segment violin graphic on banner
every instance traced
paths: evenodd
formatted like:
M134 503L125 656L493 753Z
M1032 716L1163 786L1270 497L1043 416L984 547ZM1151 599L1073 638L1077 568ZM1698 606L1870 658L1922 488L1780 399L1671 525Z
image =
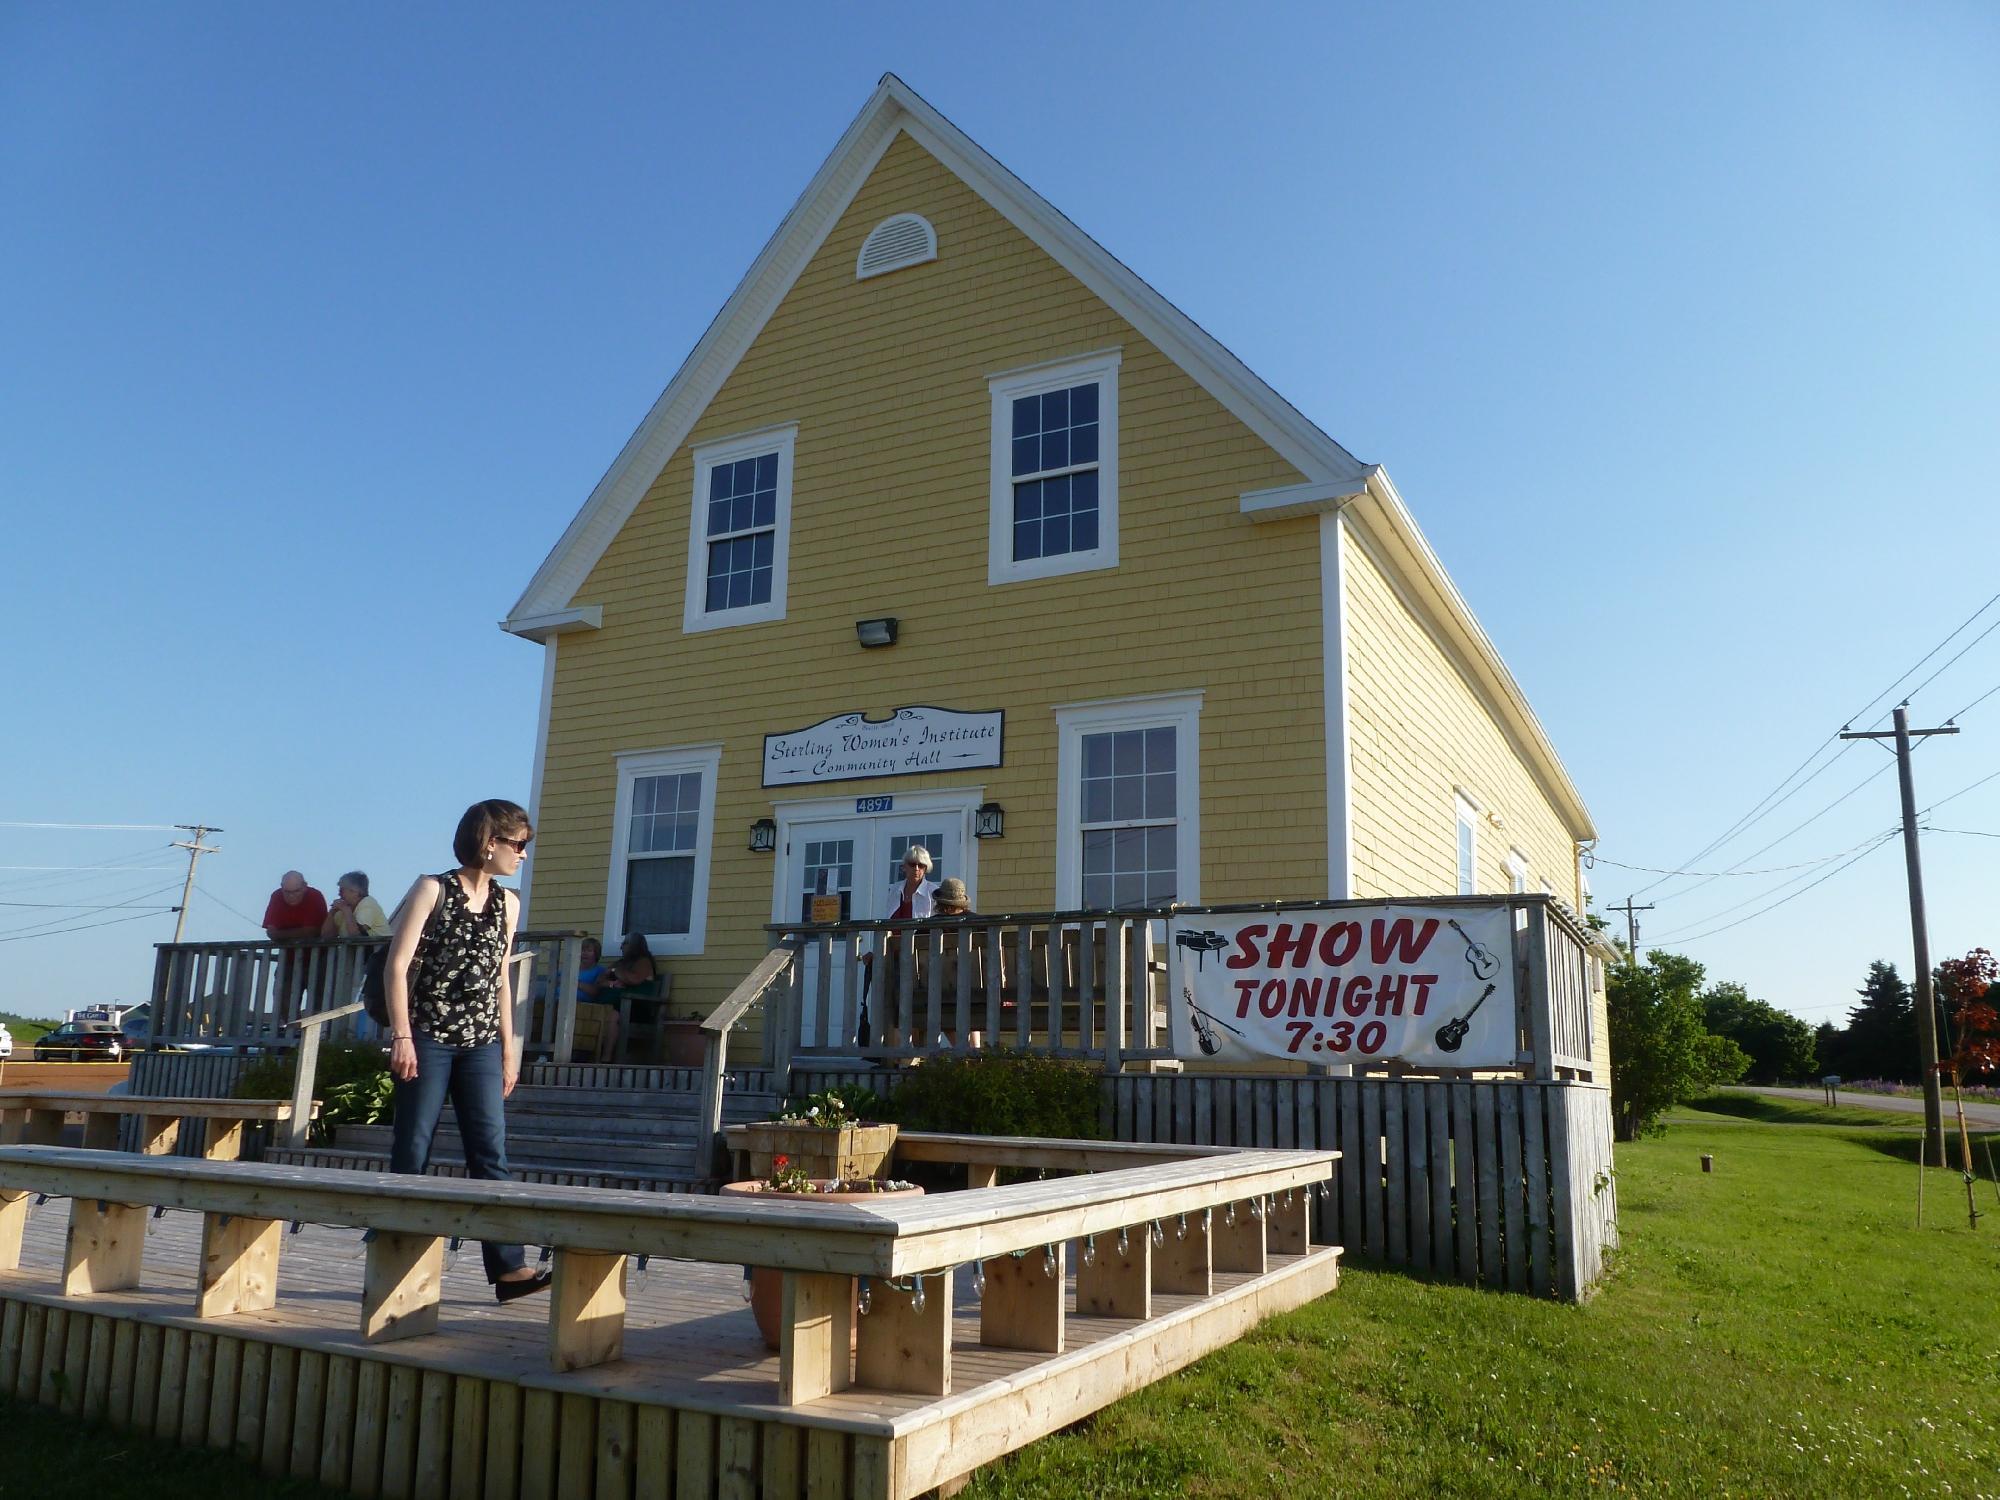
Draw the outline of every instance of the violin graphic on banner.
M1183 984L1183 1000L1187 1004L1199 1047L1204 1055L1215 1056L1223 1046L1213 1028L1219 1026L1240 1038L1242 1033L1195 1004L1191 987ZM1176 945L1197 955L1197 969L1205 967L1205 957L1212 952L1218 952L1228 946L1228 938L1221 933L1210 930L1179 931L1175 936Z

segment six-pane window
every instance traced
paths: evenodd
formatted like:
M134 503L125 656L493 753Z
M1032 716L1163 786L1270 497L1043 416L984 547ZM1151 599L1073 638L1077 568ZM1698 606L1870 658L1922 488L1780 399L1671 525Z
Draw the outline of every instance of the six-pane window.
M1013 558L1021 561L1095 550L1099 544L1099 387L1094 381L1012 400L1011 472L1013 477Z
M706 608L710 613L768 603L771 599L777 516L778 453L772 452L728 463L717 463L709 470L706 532L708 547L706 582Z
M632 806L627 835L627 872L622 932L661 935L685 934L690 930L696 853L703 780L700 771L636 777L632 784Z
M1089 909L1131 908L1169 903L1178 897L1178 809L1176 729L1168 726L1082 735L1081 778L1082 904Z

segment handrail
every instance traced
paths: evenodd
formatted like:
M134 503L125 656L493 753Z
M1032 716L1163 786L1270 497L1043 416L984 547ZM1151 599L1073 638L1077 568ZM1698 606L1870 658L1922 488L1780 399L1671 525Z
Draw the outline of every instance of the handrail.
M937 927L949 930L986 925L1072 923L1113 919L1162 921L1189 916L1337 910L1394 904L1400 906L1451 908L1482 908L1501 901L1514 906L1560 906L1559 898L1540 893L1489 893L1463 896L1381 897L1349 899L1281 900L1241 903L1122 908L1084 908L1049 911L1002 912L980 911L959 916L937 915L899 919L844 919L830 924L801 921L764 924L765 931L778 934L817 934L827 932L901 932Z
M781 946L771 950L733 991L699 1023L704 1047L694 1124L695 1166L707 1176L718 1173L724 1154L721 1119L729 1032L752 1006L760 1002L778 978L791 972L799 957L794 950Z

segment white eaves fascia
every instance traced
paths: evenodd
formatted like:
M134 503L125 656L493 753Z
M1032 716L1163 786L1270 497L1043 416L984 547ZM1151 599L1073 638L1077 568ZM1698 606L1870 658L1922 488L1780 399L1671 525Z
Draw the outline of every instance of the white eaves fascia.
M1305 483L1244 492L1239 497L1239 511L1255 522L1265 522L1337 510L1367 494L1366 478L1379 470L1379 466L1372 466L1359 482Z
M544 643L552 636L602 628L602 605L586 605L532 615L514 615L497 623L503 631Z

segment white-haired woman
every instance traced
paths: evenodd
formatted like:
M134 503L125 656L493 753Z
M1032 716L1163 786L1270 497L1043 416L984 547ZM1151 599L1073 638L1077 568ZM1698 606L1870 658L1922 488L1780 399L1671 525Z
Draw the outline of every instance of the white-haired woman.
M934 864L927 847L915 843L906 850L900 866L900 879L890 887L883 913L888 920L905 920L933 916L936 883L929 878ZM880 986L875 999L876 1012L887 1020L881 1028L881 1045L892 1048L900 1045L898 958L903 945L901 934L889 934L882 946L885 961L880 970ZM873 976L875 954L863 951L861 961ZM860 1041L867 1046L865 1034Z

